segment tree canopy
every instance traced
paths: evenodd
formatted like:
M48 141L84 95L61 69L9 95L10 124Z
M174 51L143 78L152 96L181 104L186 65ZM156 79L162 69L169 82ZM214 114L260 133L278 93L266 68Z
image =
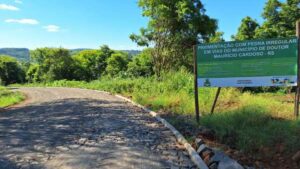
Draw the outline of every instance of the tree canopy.
M20 83L24 82L25 78L24 79L25 75L19 62L14 58L10 56L4 55L0 55L0 85L6 85L14 83Z
M88 81L97 79L101 77L101 76L104 72L107 65L106 63L106 59L110 56L105 55L101 50L84 50L86 51L82 51L73 57L79 70L77 70L80 75L78 75L85 78L82 80L86 80Z
M245 17L247 18L242 19L240 27L239 26L238 31L236 35L237 36L233 36L232 39L237 40L250 40L254 38L257 30L259 27L259 25L257 21L248 16L249 17Z
M141 28L140 35L133 34L129 37L140 46L154 46L154 50L152 51L152 55L154 58L154 69L157 74L163 69L167 70L170 69L177 69L182 66L191 67L192 63L192 57L191 53L192 46L197 44L199 42L208 41L210 37L214 35L217 28L217 21L206 15L204 7L200 0L174 0L170 1L162 0L139 0L138 3L143 11L143 16L148 17L149 21L147 28Z
M265 5L264 9L262 13L262 16L264 20L261 25L255 20L250 17L247 17L243 19L236 35L231 37L234 40L241 40L260 39L264 39L282 37L288 37L295 36L296 21L300 19L300 0L288 0L284 1L274 0L268 0Z
M61 48L39 48L31 52L31 58L33 62L34 64L35 62L35 69L31 68L31 73L27 74L30 79L28 80L33 80L33 79L45 81L61 80L64 79L72 80L75 78L73 73L72 73L74 69L74 63L71 57L70 56L69 50L68 50ZM33 77L33 75L37 75L41 77ZM33 72L36 71L38 72Z
M127 69L128 64L130 60L129 57L129 55L121 52L116 53L112 54L110 58L108 58L107 62L106 73L111 76L115 76L126 71Z
M129 62L128 67L128 72L131 76L136 77L142 76L145 77L150 76L154 74L153 67L153 58L151 57L151 53L153 49L149 48L143 51L138 55L133 58L132 62Z
M283 37L287 37L294 36L295 34L296 21L300 19L300 0L287 0L284 2L277 0L268 0L265 7L262 15L265 20L263 23L256 32L255 38L266 38Z

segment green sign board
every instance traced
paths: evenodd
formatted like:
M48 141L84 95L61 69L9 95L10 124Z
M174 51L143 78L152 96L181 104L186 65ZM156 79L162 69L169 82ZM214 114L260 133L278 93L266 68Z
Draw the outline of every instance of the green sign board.
M296 38L287 38L263 40L240 41L206 44L197 45L198 84L201 87L246 87L269 86L297 86L297 73L298 39Z

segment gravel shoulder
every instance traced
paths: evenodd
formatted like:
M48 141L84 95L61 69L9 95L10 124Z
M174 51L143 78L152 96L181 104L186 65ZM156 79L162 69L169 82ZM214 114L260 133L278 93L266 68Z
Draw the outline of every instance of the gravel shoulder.
M140 109L114 96L105 93L97 92L90 90L59 88L21 88L17 90L26 94L28 100L24 103L0 113L0 168L3 169L66 169L123 168L139 168L143 169L164 168L196 168L188 157L188 153L184 150L183 146L179 145L171 132L147 113Z

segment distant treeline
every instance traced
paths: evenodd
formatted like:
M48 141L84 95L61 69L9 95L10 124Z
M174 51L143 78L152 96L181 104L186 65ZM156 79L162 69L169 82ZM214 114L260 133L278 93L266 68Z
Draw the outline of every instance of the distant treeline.
M29 61L30 59L30 50L26 48L0 48L0 55L6 55L14 57L18 60L21 61ZM141 51L139 50L119 50L133 56L138 55ZM73 55L74 55L84 50L91 50L93 49L83 48L79 48L77 49L70 49L70 54Z
M30 57L30 50L26 48L0 48L0 55L7 55L12 56L21 61L29 61Z
M118 51L110 49L108 46L104 45L100 49L94 50L82 50L72 55L70 50L62 48L41 48L31 51L30 56L30 62L21 62L11 56L5 55L0 55L0 84L5 85L16 83L47 82L66 79L67 80L79 80L90 81L98 79L104 76L116 77L118 76L122 77L146 76L150 76L154 74L153 69L153 61L150 55L151 49L147 49L135 56L130 55L126 52Z

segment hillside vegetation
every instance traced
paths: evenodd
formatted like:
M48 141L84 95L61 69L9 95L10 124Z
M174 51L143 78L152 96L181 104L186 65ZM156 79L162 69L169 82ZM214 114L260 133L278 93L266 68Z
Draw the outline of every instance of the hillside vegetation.
M30 53L29 49L25 48L0 48L0 55L6 55L11 56L15 58L20 61L29 61L30 59Z

